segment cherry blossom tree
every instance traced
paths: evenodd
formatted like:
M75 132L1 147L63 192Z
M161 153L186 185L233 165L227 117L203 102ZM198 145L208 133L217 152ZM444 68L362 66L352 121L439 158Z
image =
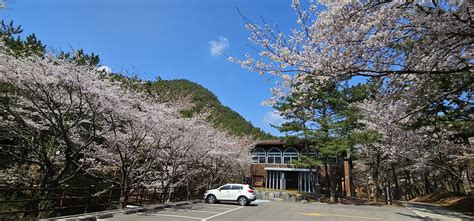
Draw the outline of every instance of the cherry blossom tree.
M228 57L232 61L251 71L280 77L273 89L273 96L267 103L274 105L289 98L301 106L312 100L315 93L324 92L327 85L357 81L376 80L380 82L380 93L373 99L356 106L364 112L366 128L379 135L375 143L362 145L361 153L361 167L375 183L376 195L380 195L380 185L388 185L389 177L397 187L401 172L408 187L415 186L415 179L428 180L429 173L450 175L455 186L470 179L466 164L472 157L472 149L468 140L472 135L472 117L473 51L472 1L449 2L445 1L422 1L408 2L386 1L321 1L317 3L294 0L292 6L296 15L296 26L287 33L281 31L277 25L259 24L242 15L250 34L252 53L247 53L244 58ZM391 178L385 174L393 174Z
M183 116L182 111L189 105L186 99L165 103L158 102L157 98L143 92L137 87L131 87L123 82L115 80L114 76L88 65L81 65L67 58L50 55L43 56L17 57L10 54L5 47L0 47L0 78L1 90L0 109L2 136L6 133L11 145L2 147L2 153L15 158L15 164L1 169L2 177L9 177L11 185L23 185L38 184L42 188L57 188L79 175L86 173L109 184L106 190L96 193L101 195L114 186L122 190L122 206L125 206L131 193L142 187L157 187L165 193L168 200L181 193L173 190L186 188L188 196L208 185L207 175L213 170L209 158L221 158L227 167L219 168L218 173L229 174L217 182L225 182L238 176L232 174L240 169L244 170L248 166L251 142L249 138L232 136L207 121L208 116L204 113L188 117Z
M157 103L155 97L146 95L141 92L130 87L121 87L122 93L118 91L107 93L107 98L113 100L113 108L106 114L104 126L109 131L102 136L104 140L101 146L91 153L87 159L90 165L88 172L98 177L106 177L109 182L121 187L123 207L127 201L127 197L139 188L146 187L158 187L162 192L162 198L170 201L178 188L186 187L188 195L192 192L189 185L190 177L205 173L209 167L196 168L197 165L205 165L201 162L214 152L221 152L226 156L236 148L242 153L248 153L249 143L240 142L246 138L233 137L215 127L207 121L208 116L205 112L185 119L180 112L189 106L188 102ZM242 158L249 158L248 154L240 154ZM192 180L195 186L199 186L198 181ZM228 162L237 160L228 158ZM220 169L226 172L226 167Z
M286 35L277 28L267 24L259 25L244 17L247 28L251 31L250 40L255 46L258 57L247 54L245 61L230 57L229 59L252 71L262 74L268 73L282 77L282 82L274 91L277 99L290 85L292 90L318 89L322 85L329 81L347 80L355 76L378 77L391 76L403 82L407 77L420 76L431 76L447 74L457 75L467 72L472 72L472 34L472 17L470 12L473 6L471 1L462 1L455 4L434 1L430 3L404 2L360 2L356 1L340 2L326 1L304 7L299 0L294 0L292 5L297 15L297 28L291 30L290 34Z
M10 164L1 170L9 185L22 187L35 185L42 190L35 192L37 198L50 198L58 193L56 189L72 180L84 169L84 164L79 160L85 152L91 151L98 145L97 140L104 132L97 122L102 121L103 113L107 110L101 100L100 93L105 81L100 80L101 76L89 67L81 66L69 61L58 59L51 55L45 56L15 57L0 41L0 111L2 134L8 138L7 145L2 145L2 155L10 157ZM43 209L54 206L55 201L43 200L33 205L40 211L38 217L45 216Z
M32 170L36 170L39 176L37 181L40 187L48 187L55 188L73 178L82 166L74 163L83 152L94 148L96 144L95 139L101 132L95 123L101 119L100 115L104 110L99 100L98 93L100 89L99 75L85 67L77 66L72 63L50 57L42 58L38 57L18 58L8 55L2 46L0 56L0 81L2 85L2 95L0 105L2 119L1 123L14 138L13 143L18 143L5 149L12 157L17 158L19 165L26 163ZM33 177L21 177L12 176L11 179L28 179Z
M443 173L451 178L454 187L451 191L462 192L468 193L468 185L463 177L463 170L458 170L464 167L473 157L474 152L470 146L460 140L453 131L445 128L440 130L434 127L426 126L415 128L410 128L411 119L405 117L410 103L403 100L394 100L389 97L380 98L373 100L369 100L357 105L363 110L365 117L361 122L370 130L376 132L379 136L375 142L365 145L361 149L361 159L359 163L365 164L374 185L375 200L380 196L382 180L395 186L395 194L399 199L401 192L399 173L404 177L404 188L409 197L413 197L421 192L415 185L416 180L423 180L426 193L432 192L433 180L429 180L429 176L438 176Z

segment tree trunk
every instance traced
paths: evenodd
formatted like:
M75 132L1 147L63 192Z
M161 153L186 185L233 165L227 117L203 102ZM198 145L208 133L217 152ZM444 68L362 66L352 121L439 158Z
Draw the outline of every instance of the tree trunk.
M131 189L127 186L128 187L122 187L120 200L121 202L121 206L122 208L126 208L127 205L129 200L129 197Z
M55 179L54 172L53 173L54 168L51 167L50 169L46 169L46 171L43 176L41 180L35 195L36 195L35 198L40 198L47 199L54 198L57 190L55 189L59 188L59 180ZM56 202L53 200L39 200L35 202L36 206L36 208L38 211L36 215L37 219L42 218L49 216L47 215L54 211L51 211L45 210L45 209L57 207L55 205Z
M391 167L393 179L395 185L394 196L395 199L398 200L400 199L400 191L398 179L395 169L394 165L391 166Z
M186 188L187 196L187 200L190 200L191 196L191 191L188 177L186 174Z
M467 166L465 172L466 170L466 177L468 181L469 187L472 187L472 183L470 177L469 170Z
M336 193L337 195L336 190L337 192L336 185L336 175L333 166L329 165L328 164L329 174L330 192L330 199L329 203L336 203Z
M374 202L377 202L378 198L380 197L381 193L379 186L379 175L380 171L379 170L381 159L381 158L380 154L377 154L376 159L375 166L373 169L373 173L374 189L373 194L374 192Z
M331 190L331 186L330 177L328 164L326 162L325 164L324 165L325 169L326 185L326 189L330 191ZM326 157L326 161L327 162L327 158Z
M371 196L370 185L368 181L366 184L367 199L370 200Z
M405 170L406 180L407 182L406 187L407 185L406 190L406 191L408 195L408 200L412 199L413 197L414 199L414 194L412 185L411 180L410 172L407 170Z
M425 190L425 194L431 194L433 191L429 180L429 176L426 174L424 174L424 182Z

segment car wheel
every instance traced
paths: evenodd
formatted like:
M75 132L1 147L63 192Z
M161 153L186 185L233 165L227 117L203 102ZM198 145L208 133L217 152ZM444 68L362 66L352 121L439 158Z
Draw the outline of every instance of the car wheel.
M238 202L240 206L247 206L249 202L247 198L243 196L242 196L238 198Z
M208 197L207 195L206 201L207 203L212 204L216 203L217 200L215 196L213 195L209 195Z

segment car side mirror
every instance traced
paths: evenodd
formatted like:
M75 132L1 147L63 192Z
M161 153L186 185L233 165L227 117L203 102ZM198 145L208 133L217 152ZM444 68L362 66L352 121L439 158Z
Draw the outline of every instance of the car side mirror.
M221 190L219 187L218 191L220 192Z

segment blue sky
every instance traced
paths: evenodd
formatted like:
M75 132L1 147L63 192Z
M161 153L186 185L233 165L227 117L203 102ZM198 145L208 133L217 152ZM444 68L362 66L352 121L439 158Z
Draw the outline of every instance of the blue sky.
M225 106L229 106L255 125L273 134L279 133L267 123L278 121L278 117L271 114L273 108L262 106L260 103L270 97L270 90L275 79L249 72L235 64L228 62L224 56L218 54L216 50L223 48L225 53L239 58L251 49L247 45L248 33L236 9L237 6L248 18L258 21L262 16L269 24L278 23L281 30L288 30L294 23L296 17L290 6L291 1L262 0L258 1L250 0L130 0L18 0L9 4L8 9L0 12L6 21L12 20L23 27L25 34L35 33L50 49L65 50L84 48L88 52L93 52L100 55L102 64L111 67L114 72L126 72L137 75L144 79L154 79L158 76L164 79L188 79L198 83L214 92Z

